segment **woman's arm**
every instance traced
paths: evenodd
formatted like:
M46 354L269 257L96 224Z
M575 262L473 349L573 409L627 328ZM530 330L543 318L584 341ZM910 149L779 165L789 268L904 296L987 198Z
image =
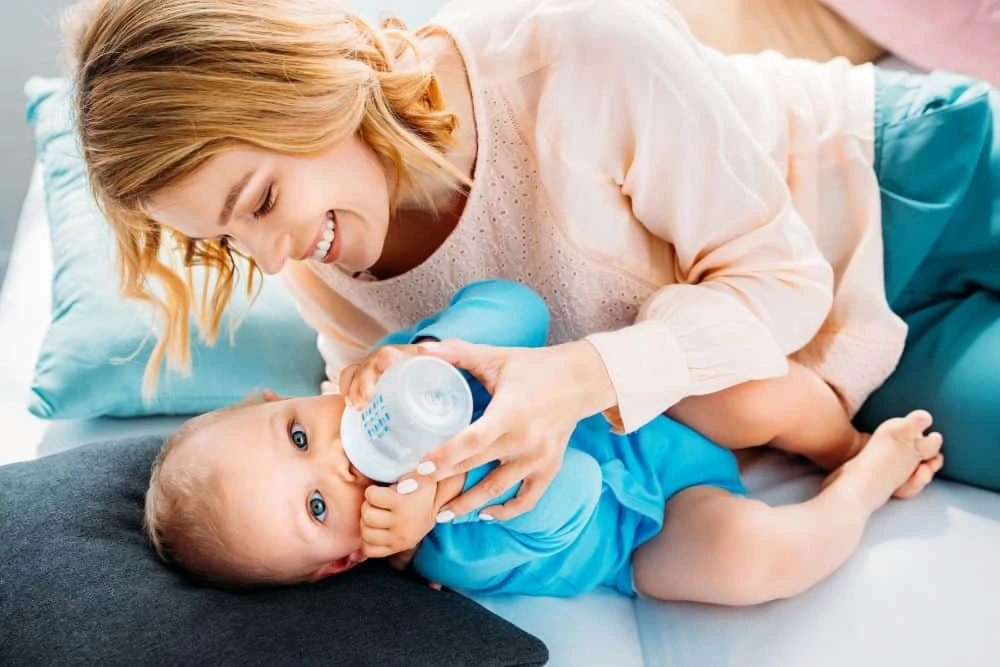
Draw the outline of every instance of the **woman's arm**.
M572 15L572 33L559 41L560 54L550 81L549 108L539 121L553 151L568 169L578 171L581 189L598 179L618 186L639 224L671 245L676 263L676 282L660 289L642 306L636 325L587 337L600 353L616 390L619 415L612 411L608 415L621 430L632 431L687 396L710 394L746 381L784 375L787 357L813 338L831 308L833 272L792 203L790 191L773 157L758 143L715 73L718 58L707 58L679 17L663 0L631 0L626 3L587 3ZM586 114L572 113L571 108L588 110Z
M536 142L572 176L558 180L578 189L616 185L641 226L668 244L675 256L676 282L657 291L643 306L635 325L540 350L516 350L444 343L434 353L475 374L495 397L481 420L430 454L424 467L438 480L490 459L505 462L485 480L451 504L458 514L523 480L518 497L493 511L507 519L531 508L554 475L572 429L578 421L601 410L619 430L633 431L687 396L710 394L747 381L781 376L787 372L787 357L814 337L832 305L833 272L792 204L790 191L772 157L758 143L682 21L664 0L630 0L621 4L590 0L549 0L543 4L545 47L553 63L544 74ZM564 199L581 195L574 189L547 194Z

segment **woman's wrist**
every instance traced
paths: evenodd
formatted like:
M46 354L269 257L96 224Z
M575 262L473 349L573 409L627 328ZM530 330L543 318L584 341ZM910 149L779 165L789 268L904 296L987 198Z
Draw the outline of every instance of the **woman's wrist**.
M581 418L585 418L605 411L617 405L617 395L609 373L603 359L595 346L586 340L579 340L558 346L567 357L567 362L564 367L569 371L566 381L567 389L577 397L581 410Z

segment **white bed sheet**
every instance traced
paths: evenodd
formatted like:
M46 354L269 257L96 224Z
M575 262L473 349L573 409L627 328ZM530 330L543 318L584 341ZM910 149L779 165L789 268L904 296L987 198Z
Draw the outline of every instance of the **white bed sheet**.
M607 590L570 600L518 597L479 599L481 603L541 638L550 648L552 666L766 665L788 667L855 664L905 667L949 665L976 667L1000 664L1000 637L991 607L1000 599L1000 495L939 481L915 500L890 503L873 521L857 554L834 577L793 600L743 609L629 600ZM45 423L28 415L25 407L35 358L49 318L51 257L40 178L36 169L25 204L6 282L0 298L0 425L4 435L0 463L27 460L91 441L122 435L165 432L179 422L174 418L114 420L108 419ZM771 452L763 452L744 467L744 478L753 495L776 505L797 501L813 495L821 478L812 468Z

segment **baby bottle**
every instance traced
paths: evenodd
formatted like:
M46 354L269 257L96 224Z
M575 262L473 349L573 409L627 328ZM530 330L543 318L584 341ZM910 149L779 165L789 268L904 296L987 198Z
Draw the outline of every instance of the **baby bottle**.
M341 426L341 437L346 455L361 473L377 482L390 483L415 469L423 455L456 434L471 422L473 403L470 387L459 371L446 361L430 356L415 356L395 363L389 367L376 384L373 398L368 406L361 412L348 407L344 410Z

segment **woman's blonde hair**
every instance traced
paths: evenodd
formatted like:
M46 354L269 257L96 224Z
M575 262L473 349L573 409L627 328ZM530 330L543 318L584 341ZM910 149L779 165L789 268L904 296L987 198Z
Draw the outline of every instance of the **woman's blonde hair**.
M153 304L162 319L162 328L145 372L143 396L152 396L162 363L186 373L190 368L189 317L193 311L203 340L213 343L238 276L235 253L223 240L191 240L167 229L180 247L180 264L163 260L164 229L143 211L149 196L197 171L209 158L239 145L288 154L309 154L358 133L380 158L396 186L390 203L393 208L406 188L423 195L416 174L435 174L459 189L469 183L444 157L456 127L456 118L445 109L434 73L425 64L400 69L397 64L408 50L416 54L413 36L394 18L377 27L330 0L88 0L68 10L64 22L74 72L76 125L93 193L116 237L123 295ZM206 280L197 286L190 267L206 266ZM248 260L249 291L257 268ZM150 277L159 281L162 297L151 289Z

